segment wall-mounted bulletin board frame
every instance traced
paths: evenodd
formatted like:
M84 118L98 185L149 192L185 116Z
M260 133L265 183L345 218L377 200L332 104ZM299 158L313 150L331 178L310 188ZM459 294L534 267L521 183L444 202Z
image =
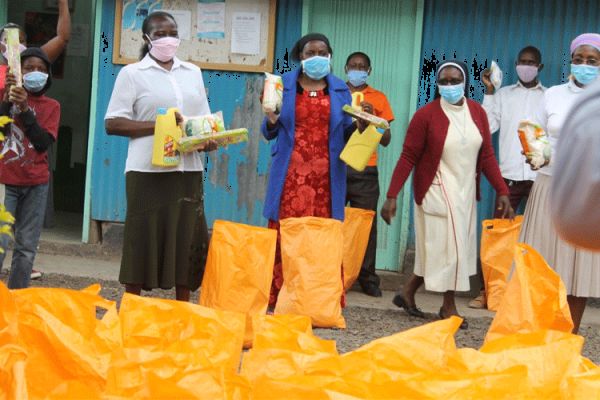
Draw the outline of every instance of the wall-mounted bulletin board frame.
M144 18L153 11L162 10L173 14L177 22L181 43L176 57L199 65L202 69L250 72L271 72L273 67L275 38L276 8L277 0L116 0L113 57L113 64L127 64L137 62L143 42L141 29Z

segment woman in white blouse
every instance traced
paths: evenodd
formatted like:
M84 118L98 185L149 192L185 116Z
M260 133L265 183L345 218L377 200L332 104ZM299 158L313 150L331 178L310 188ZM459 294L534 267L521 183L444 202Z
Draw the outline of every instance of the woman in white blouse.
M175 167L156 167L151 164L154 131L157 109L177 107L183 115L204 115L210 113L201 71L197 66L180 60L175 56L179 43L177 24L170 14L159 11L151 14L144 20L142 28L144 44L140 61L126 66L120 71L116 81L105 118L105 127L108 134L129 137L129 145L125 169L126 177L127 211L125 226L123 250L119 280L124 284L127 292L140 295L141 289L149 290L156 288L169 289L175 286L177 300L189 301L190 291L197 290L201 281L207 250L208 234L203 205L203 166L201 152L182 153L180 164ZM205 150L211 150L216 147L211 143Z
M584 34L577 37L571 44L571 76L567 83L551 87L545 92L544 99L537 116L537 121L546 131L549 136L552 149L552 156L549 164L540 169L532 190L525 214L520 240L531 245L541 254L552 268L561 276L567 291L567 298L574 325L573 332L577 334L588 297L600 297L600 254L587 251L570 245L559 237L551 219L550 208L550 187L557 141L563 130L563 125L568 114L576 101L582 96L587 86L597 80L600 67L600 34Z

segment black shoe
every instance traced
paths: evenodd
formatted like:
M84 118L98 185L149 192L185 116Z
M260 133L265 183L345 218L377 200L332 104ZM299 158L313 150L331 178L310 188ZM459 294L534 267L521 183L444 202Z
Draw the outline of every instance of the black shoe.
M455 316L462 318L464 320L460 323L462 324L458 327L463 330L469 329L468 328L468 322L465 318L458 315ZM443 314L443 308L440 308L438 315L441 320L445 319L450 317L444 317Z
M398 307L402 308L411 316L421 318L425 318L425 313L415 306L409 307L402 294L398 294L394 297L393 301L393 305L394 304Z
M360 283L363 293L364 293L369 296L376 297L382 297L382 292L378 285L372 282L368 282L365 284Z

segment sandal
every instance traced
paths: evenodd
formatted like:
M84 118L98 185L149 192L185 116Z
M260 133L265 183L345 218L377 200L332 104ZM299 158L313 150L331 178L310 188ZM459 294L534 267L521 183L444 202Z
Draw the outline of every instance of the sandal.
M478 309L487 309L487 307L486 296L485 291L481 291L480 294L469 302L468 305L469 308Z
M463 330L469 329L468 328L469 325L467 320L463 317L457 314L456 316L463 319L460 326L458 327ZM442 320L449 318L451 316L445 317L443 315L443 307L441 307L438 314L439 318Z
M411 316L421 318L425 318L425 313L423 312L418 308L414 305L412 306L408 306L408 304L405 299L404 299L402 294L397 294L393 299L393 304L397 306L398 307L402 308Z

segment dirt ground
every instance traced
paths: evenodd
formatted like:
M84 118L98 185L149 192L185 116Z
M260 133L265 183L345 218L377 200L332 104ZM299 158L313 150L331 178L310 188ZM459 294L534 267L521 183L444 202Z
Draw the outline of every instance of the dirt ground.
M421 325L423 321L406 315L402 310L380 310L353 306L349 306L344 311L348 329L343 330L331 329L315 329L314 332L322 338L335 340L339 351L343 353L353 350L376 339L394 334L407 329ZM76 289L81 289L95 283L100 283L102 287L101 295L107 299L115 301L119 301L123 293L123 287L116 281L99 281L94 279L54 274L45 274L42 278L31 282L32 287L58 287ZM464 347L478 348L482 345L485 334L491 322L491 318L469 318L469 330L460 330L456 335L457 346ZM597 327L582 326L580 334L586 338L583 354L597 364L600 364L600 334ZM151 296L174 299L174 291L154 290ZM433 321L438 317L433 314L428 314L426 322ZM198 292L192 294L192 302L198 303ZM5 282L8 277L4 274L0 274L0 280ZM143 295L151 295L148 291Z

